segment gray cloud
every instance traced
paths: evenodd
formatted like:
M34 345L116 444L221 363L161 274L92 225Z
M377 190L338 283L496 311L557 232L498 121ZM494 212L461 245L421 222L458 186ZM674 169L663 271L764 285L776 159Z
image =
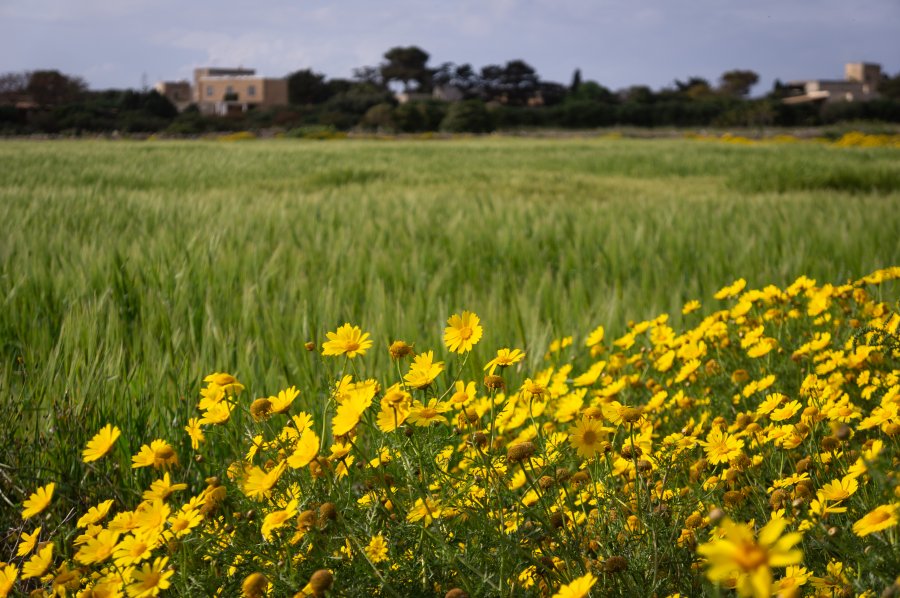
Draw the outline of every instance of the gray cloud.
M453 3L430 0L343 0L271 0L265 4L228 1L120 0L4 0L0 7L0 71L52 68L83 76L96 88L136 86L144 73L152 80L186 78L194 67L205 65L244 65L276 77L308 66L334 77L348 77L355 67L378 64L384 51L395 45L417 44L432 55L432 65L445 61L468 62L477 67L519 58L531 63L545 79L567 82L577 66L585 75L615 89L642 82L658 88L677 78L698 75L713 80L730 68L753 68L764 77L758 92L775 78L841 77L844 62L862 60L881 62L891 73L900 70L899 2L895 0L758 0L752 3L711 0L643 0L459 0Z

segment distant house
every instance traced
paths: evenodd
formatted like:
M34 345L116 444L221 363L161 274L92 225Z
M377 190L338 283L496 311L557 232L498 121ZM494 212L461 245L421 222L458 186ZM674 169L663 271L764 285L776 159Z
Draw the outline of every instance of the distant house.
M793 92L782 101L787 104L796 104L814 102L840 102L867 101L878 97L877 88L882 76L880 65L869 63L847 63L845 67L845 78L841 80L817 80L795 81L788 82L786 86Z
M431 100L435 100L447 102L456 102L464 99L464 93L457 87L450 85L436 85L430 93L402 91L393 95L399 104L405 104L409 102L421 102Z
M170 100L180 112L194 103L203 114L223 115L246 112L250 110L288 104L288 93L287 80L282 78L266 78L257 76L254 69L206 67L195 69L193 85L186 81L157 83L155 89Z
M415 92L408 92L405 91L394 94L395 100L400 104L405 104L411 102L417 102L426 101L432 98L432 94Z
M452 85L447 84L443 85L436 85L433 90L432 95L434 99L449 102L457 102L463 100L465 96L464 92L457 87Z
M207 68L194 69L194 78L193 99L201 113L224 115L239 112L245 112L251 109L269 107L288 104L288 88L286 79L264 78L256 75L255 70L239 68Z
M187 81L179 81L177 82L158 82L154 87L156 91L168 99L176 108L180 112L186 109L192 103L191 84Z

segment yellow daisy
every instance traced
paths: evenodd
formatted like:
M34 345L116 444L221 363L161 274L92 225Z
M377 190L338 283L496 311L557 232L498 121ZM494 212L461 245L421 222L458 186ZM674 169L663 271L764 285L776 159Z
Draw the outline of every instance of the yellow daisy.
M361 356L365 354L366 350L372 346L373 341L369 340L369 333L363 333L359 326L352 326L348 323L346 323L334 332L327 332L326 335L329 340L322 344L323 351L323 355L328 356L334 356L347 355L348 358L354 358L358 355Z
M474 345L478 343L481 338L483 333L483 329L480 325L480 320L476 314L468 311L463 311L462 315L454 314L448 319L448 327L445 328L444 337L444 341L449 350L462 354L471 351Z
M23 503L24 509L22 513L22 518L27 519L44 511L50 505L55 487L55 483L50 483L45 486L40 488L27 499Z
M82 453L84 462L91 462L96 461L108 454L114 444L121 434L120 428L107 424L89 441Z

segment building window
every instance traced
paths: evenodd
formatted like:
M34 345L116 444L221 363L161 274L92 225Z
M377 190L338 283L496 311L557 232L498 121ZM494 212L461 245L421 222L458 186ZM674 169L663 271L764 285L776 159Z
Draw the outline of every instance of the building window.
M253 85L249 85L247 90L248 96L250 96L252 97L256 95L255 90L255 86Z
M228 85L226 88L226 95L230 95L233 93L233 89L231 85Z
M206 94L209 98L210 97L213 95L213 86L209 85L206 89Z

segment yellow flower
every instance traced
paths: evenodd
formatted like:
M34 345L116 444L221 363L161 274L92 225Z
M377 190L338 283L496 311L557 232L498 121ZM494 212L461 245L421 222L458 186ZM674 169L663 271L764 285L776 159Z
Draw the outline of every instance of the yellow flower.
M227 394L238 394L246 388L233 375L226 373L214 373L205 377L204 380L210 387L216 386Z
M158 499L148 501L142 502L137 508L134 513L133 521L135 530L144 532L150 534L155 534L163 531L166 521L172 509L162 501Z
M761 402L756 411L757 415L765 415L771 412L779 406L782 401L787 397L780 393L771 393L766 395L765 399Z
M281 526L287 521L297 515L298 499L291 499L284 509L274 511L265 516L261 529L264 540L271 540L273 531Z
M810 576L809 572L806 568L795 565L791 565L786 568L784 576L776 582L773 592L776 596L800 596L798 588L806 583Z
M681 368L678 373L674 382L678 383L682 382L687 379L700 367L701 363L699 359L693 359L686 362Z
M199 421L199 425L209 425L207 424L220 425L226 423L230 418L230 416L236 404L229 401L222 401L209 407L203 414Z
M388 549L383 536L379 534L371 538L370 542L364 550L365 554L374 565L388 559Z
M130 534L124 537L115 548L113 556L115 565L122 568L139 563L147 559L152 555L152 551L158 543L159 535L155 534L144 534L139 532L134 534Z
M761 529L756 540L750 524L737 524L728 519L724 520L720 527L721 537L715 537L709 542L698 547L696 553L706 557L708 566L707 577L714 582L733 582L739 596L752 596L756 598L767 598L771 595L772 583L772 568L780 568L799 564L803 557L802 551L792 548L802 540L801 534L794 532L781 536L787 522L782 518L772 520Z
M699 441L699 443L705 450L710 464L726 463L739 456L744 445L743 440L738 439L733 436L723 432L720 428L714 427L710 432L705 441Z
M272 488L285 470L287 463L283 461L267 472L255 466L249 468L243 480L242 489L245 495L251 498L262 498L267 497L270 493Z
M201 395L201 399L198 404L198 408L201 410L206 410L211 406L224 400L226 396L225 390L221 387L215 384L211 384L200 391Z
M552 598L584 598L589 595L591 589L596 582L596 578L590 572L585 575L575 579L568 584L561 586L558 592Z
M698 310L701 308L701 303L697 300L690 300L683 306L682 310L682 314L686 315Z
M444 337L444 341L449 350L462 354L471 351L474 345L478 343L482 336L483 330L479 323L480 321L477 315L468 311L463 311L462 315L454 314L448 319L449 326L445 328Z
M820 500L841 501L847 498L856 492L858 488L858 484L857 480L850 476L846 476L840 480L834 480L826 484L818 491L817 496Z
M95 563L101 563L110 557L119 542L119 532L105 529L92 538L88 539L75 555L75 560L84 565L91 565Z
M590 458L600 451L607 430L596 419L583 419L570 431L569 442L576 450L578 455L585 458Z
M428 387L443 370L444 366L444 362L434 362L433 350L428 352L416 355L409 371L404 378L407 383L414 388L421 389Z
M714 296L715 299L723 299L732 298L738 295L746 286L746 280L742 278L735 281L731 284L719 290Z
M109 452L121 433L119 428L111 425L107 424L89 441L82 453L84 462L92 462L98 460L104 456Z
M312 429L307 429L302 433L300 438L296 443L294 447L294 451L287 459L287 464L294 469L298 469L306 466L315 458L318 452L320 444L320 440L316 434Z
M188 434L191 440L191 446L193 450L199 450L199 444L205 441L205 438L199 420L196 418L190 418L187 423L184 429Z
M900 510L900 503L890 503L892 504L881 505L875 508L853 524L853 532L857 535L861 537L898 525L898 510Z
M424 499L419 498L407 515L407 521L412 522L423 520L426 527L436 518L440 516L442 508L439 502L430 498Z
M351 390L348 397L338 406L336 414L332 421L333 427L332 431L334 436L343 436L350 432L358 423L365 410L371 405L372 399L371 393Z
M377 417L377 425L381 431L387 433L395 431L406 419L409 414L410 407L408 402L393 404L382 402L382 406Z
M50 483L45 486L40 488L27 499L23 503L24 509L22 513L22 518L27 519L44 511L51 502L55 486L55 483Z
M153 596L157 596L161 590L169 589L170 583L168 580L174 575L174 569L166 569L168 562L168 557L159 557L154 560L153 564L145 563L141 570L135 570L132 574L133 583L130 583L127 587L128 596L135 598L141 598Z
M156 499L165 500L173 493L177 491L187 489L187 484L182 483L178 484L173 484L170 477L169 473L166 471L162 479L152 482L150 489L144 492L142 496L143 500L151 500Z
M474 382L470 382L467 384L462 381L457 381L455 384L455 392L450 398L449 402L454 406L462 405L474 399L476 395L476 387Z
M0 597L4 598L9 595L13 588L19 572L17 567L12 564L7 564L4 566L0 566Z
M271 404L271 412L275 414L283 413L288 410L290 406L299 394L299 392L294 385L289 388L281 391L277 396L268 397Z
M661 372L665 372L669 370L673 364L677 353L673 350L668 350L654 362L654 368Z
M422 427L426 427L438 421L448 424L448 420L441 414L450 410L450 406L446 403L440 402L436 399L431 399L427 406L417 400L414 402L406 419L417 426Z
M178 462L177 455L172 446L168 444L165 440L156 439L149 445L143 445L138 454L132 457L132 469L136 468L152 466L158 469Z
M22 566L22 580L42 576L51 564L54 545L48 542L44 547L39 549L38 553L33 556L26 562Z
M114 502L114 500L110 499L90 508L87 513L80 518L77 523L77 528L86 528L87 526L95 524L106 516Z
M172 537L179 538L186 535L195 527L203 521L203 515L189 504L182 507L180 511L168 519L169 528L166 532L166 540Z
M389 347L389 352L392 359L397 360L414 353L413 347L402 340L396 340Z
M778 345L777 341L772 338L764 338L748 349L747 352L748 357L755 358L761 357L767 354L777 347Z
M518 349L503 348L498 350L495 358L490 361L484 366L483 370L489 370L489 375L493 375L497 367L504 368L519 362L525 357L525 353Z
M269 582L266 576L258 572L254 572L247 576L242 583L242 597L247 598L261 598L266 595L266 591L269 585Z
M538 381L533 380L530 378L526 378L521 388L522 392L527 393L530 398L547 398L549 395L549 390L546 385Z
M348 358L353 358L358 355L363 356L367 349L371 347L373 343L369 338L369 333L362 333L361 329L357 326L352 326L346 322L344 325L338 328L336 332L327 332L326 335L329 340L323 344L323 355L330 356L337 356L346 354Z
M591 332L588 336L585 342L585 346L590 347L600 344L603 340L605 333L604 326L600 325Z
M798 401L794 400L781 407L774 409L769 417L773 421L783 421L791 418L798 412L799 412L802 406Z
M21 534L21 542L17 550L17 556L25 556L31 552L37 544L37 540L41 531L41 527L38 527L30 534L23 531Z

